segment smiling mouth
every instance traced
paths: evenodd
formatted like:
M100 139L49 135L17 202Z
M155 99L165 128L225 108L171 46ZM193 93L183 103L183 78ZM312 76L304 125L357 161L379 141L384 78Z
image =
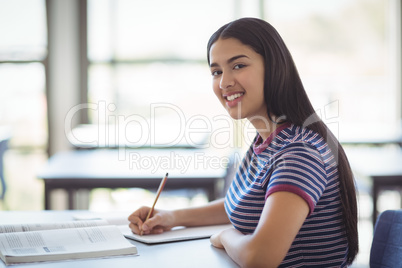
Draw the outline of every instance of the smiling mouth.
M244 93L237 93L232 95L226 96L226 98L228 101L232 101L244 95Z

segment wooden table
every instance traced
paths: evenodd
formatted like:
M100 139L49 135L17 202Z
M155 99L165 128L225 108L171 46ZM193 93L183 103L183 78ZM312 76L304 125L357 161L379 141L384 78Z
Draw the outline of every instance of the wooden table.
M117 150L109 149L77 150L59 153L51 157L45 167L37 176L44 181L45 191L45 209L50 209L50 193L55 189L65 189L68 193L68 209L76 209L74 197L77 190L81 189L108 188L130 188L137 187L147 189L157 189L163 176L168 172L170 176L164 189L204 189L207 193L210 201L223 196L223 183L226 173L226 164L229 158L213 151L198 149L176 149L125 149Z

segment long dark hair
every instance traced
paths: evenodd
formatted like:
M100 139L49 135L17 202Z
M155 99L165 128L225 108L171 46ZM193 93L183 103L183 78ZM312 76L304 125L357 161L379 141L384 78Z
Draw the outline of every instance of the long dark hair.
M272 121L271 115L282 118L286 121L301 127L305 127L320 134L326 141L332 150L337 161L340 184L340 195L342 206L343 221L345 226L348 243L348 253L347 262L351 265L358 252L359 248L358 241L357 218L357 203L354 178L346 155L341 145L322 120L317 115L306 93L294 62L290 53L281 37L274 27L264 20L253 18L242 18L229 23L223 26L211 36L207 46L208 52L208 63L210 63L209 53L212 45L219 39L235 38L244 44L249 46L264 57L265 67L264 98L267 105L267 113Z

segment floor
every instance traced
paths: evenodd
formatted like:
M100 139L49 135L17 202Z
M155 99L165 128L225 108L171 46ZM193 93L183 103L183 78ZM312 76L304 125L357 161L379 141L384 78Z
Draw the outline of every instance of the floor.
M43 187L42 182L35 176L46 161L46 156L41 152L25 154L10 150L7 152L5 160L6 169L5 174L8 186L5 201L0 202L0 210L43 210ZM98 189L91 192L89 196L90 205L89 209L96 212L107 212L109 211L127 213L128 214L143 205L152 205L154 196L154 193L140 189L119 189L112 191L108 189ZM352 267L368 267L373 228L371 222L371 213L372 209L371 198L368 192L363 191L358 194L359 210L359 229L360 251L358 256ZM158 206L160 208L172 209L177 208L195 206L205 204L207 201L205 194L201 191L174 191L162 193ZM379 210L399 208L401 203L400 193L388 191L381 194L379 200ZM63 198L66 195L61 191L55 196L58 203L58 209L64 209L65 201Z

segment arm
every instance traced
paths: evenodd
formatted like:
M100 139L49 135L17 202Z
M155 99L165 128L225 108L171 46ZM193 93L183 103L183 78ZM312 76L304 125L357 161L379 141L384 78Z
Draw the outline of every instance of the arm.
M154 210L154 214L145 223L144 221L150 208L146 207L140 208L129 216L130 226L131 230L135 233L139 233L143 229L144 234L155 233L160 233L170 229L175 226L198 226L230 223L224 208L224 200L220 199L209 203L206 205L200 207L181 209L172 211Z
M218 199L220 200L213 201L204 206L199 207L195 208L190 208L178 210L174 212L177 220L176 225L179 226L200 226L220 224L224 224L230 222L227 216L224 206L224 199Z
M309 208L306 202L302 198L295 194L288 192L276 192L269 196L264 207L259 223L254 233L250 235L244 235L240 232L234 229L228 229L219 234L215 235L211 238L211 242L214 246L224 248L229 256L238 264L242 267L277 267L285 257L293 241L306 218L309 212Z

